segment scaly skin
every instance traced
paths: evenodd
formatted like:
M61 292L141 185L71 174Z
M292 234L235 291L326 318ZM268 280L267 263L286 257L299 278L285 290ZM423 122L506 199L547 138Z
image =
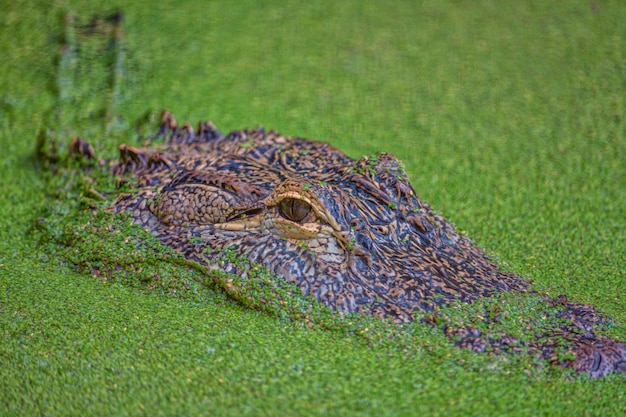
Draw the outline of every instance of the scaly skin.
M272 274L298 286L302 292L341 312L355 312L390 318L399 323L413 321L415 311L431 312L455 299L467 302L502 291L527 291L528 282L511 273L501 271L467 238L457 233L452 225L418 198L398 160L387 154L353 160L328 144L256 130L235 131L224 137L211 123L201 123L196 132L187 123L180 129L169 112L164 112L159 136L166 136L165 145L140 148L120 145L120 159L109 166L114 175L130 175L134 180L132 193L120 195L113 205L113 211L132 213L134 221L148 229L163 243L172 247L190 259L217 269L214 259L221 259L219 269L235 274L246 274L245 267L224 260L220 253L227 249L251 262L264 265ZM559 299L567 324L556 334L524 346L539 356L597 377L616 371L626 372L626 345L592 333L591 325L602 320L593 308ZM497 351L517 343L513 336L490 337L471 327L446 328L446 334L458 340L457 344L481 352L489 346ZM564 339L577 359L559 363L553 337ZM81 139L72 143L74 152L93 157L93 150Z

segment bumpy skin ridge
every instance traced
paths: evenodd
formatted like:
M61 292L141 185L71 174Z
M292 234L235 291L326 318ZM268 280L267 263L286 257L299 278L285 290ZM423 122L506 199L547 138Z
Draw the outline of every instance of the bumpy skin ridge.
M210 122L201 122L196 131L187 124L180 128L170 113L164 112L159 136L165 137L165 144L140 148L120 144L120 159L109 166L114 175L127 174L135 178L134 192L121 195L113 205L114 211L131 211L134 221L151 231L161 242L174 248L189 259L217 268L214 262L226 248L253 263L263 264L271 273L299 287L302 292L341 312L357 312L390 318L400 323L414 320L414 311L431 312L455 299L467 302L502 291L526 291L528 283L516 275L499 270L475 244L460 234L416 195L399 161L388 153L354 160L328 144L297 138L286 138L274 131L266 132L262 129L237 131L225 136ZM576 360L563 363L595 377L615 371L626 372L626 345L592 334L591 323L602 321L593 308L561 300L569 325L558 335L571 343ZM458 345L481 351L489 346L498 351L516 343L511 336L491 337L471 328L445 329L446 333L457 340ZM554 362L558 362L554 340L549 337L526 348ZM218 268L235 274L246 274L240 265L222 261ZM90 147L76 142L73 146L77 152Z

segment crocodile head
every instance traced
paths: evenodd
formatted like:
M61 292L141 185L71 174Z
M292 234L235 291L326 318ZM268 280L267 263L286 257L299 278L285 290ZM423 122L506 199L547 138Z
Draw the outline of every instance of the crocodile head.
M301 292L340 312L358 312L391 319L400 323L415 320L415 312L436 312L422 315L427 323L442 310L436 308L456 300L467 302L502 291L516 290L529 296L528 282L511 273L501 271L482 251L416 195L400 162L392 156L384 153L354 160L328 144L297 138L289 138L262 129L237 131L224 136L210 123L201 123L195 132L188 123L179 128L171 115L165 111L161 129L154 139L163 135L166 141L160 145L148 143L142 148L120 145L120 158L108 165L115 175L123 175L131 191L120 194L111 207L113 211L130 213L133 220L187 259L244 278L261 264L276 278L298 286ZM443 325L442 329L457 345L479 351L527 351L552 362L598 377L614 372L626 373L626 344L594 333L594 325L607 322L593 307L568 301L564 295L554 299L538 295L541 312L548 308L558 308L550 323L540 328L537 336L524 341L498 330L499 315L479 314L481 330L472 324ZM81 138L71 142L70 152L94 157L94 149ZM559 359L560 346L564 346L576 359ZM241 288L231 288L227 282L224 288L237 297ZM525 329L533 330L534 321Z
M298 286L304 295L310 295L330 307L343 312L362 312L403 322L411 321L416 310L428 311L453 299L468 301L500 290L523 289L526 283L514 275L502 272L467 238L457 233L452 225L431 210L415 193L402 166L396 158L385 153L354 160L328 144L297 138L289 138L260 129L233 132L224 137L211 123L201 123L196 132L188 124L179 129L168 115L162 131L166 136L165 144L141 149L120 145L121 158L112 168L116 174L129 173L136 179L134 193L122 195L114 204L115 211L132 211L133 218L165 243L191 259L209 265L227 249L250 263L222 261L219 267L227 272L242 274L249 265L262 264L274 275Z

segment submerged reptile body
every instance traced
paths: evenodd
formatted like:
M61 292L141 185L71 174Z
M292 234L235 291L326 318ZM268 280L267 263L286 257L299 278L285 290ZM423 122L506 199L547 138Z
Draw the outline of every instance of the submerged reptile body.
M189 259L231 273L243 275L250 264L261 264L272 274L300 287L301 292L340 312L358 312L395 320L400 323L413 321L415 311L430 312L455 300L467 302L502 291L526 291L529 283L514 274L502 271L468 238L457 233L452 225L436 213L416 195L399 161L388 153L354 160L328 144L297 138L289 138L262 129L237 131L224 136L210 123L201 123L195 131L189 124L178 127L173 117L165 111L159 136L165 137L164 144L138 148L120 144L120 159L109 164L114 175L130 177L132 192L120 195L113 205L115 211L132 213L133 220ZM577 370L600 376L616 371L626 372L626 345L594 334L590 326L602 320L593 308L560 299L567 324L558 336L567 340L576 359L566 363ZM472 328L445 328L445 332L460 345L482 352L490 346L497 350L516 344L512 336L489 337ZM549 341L539 341L524 348L556 362L555 346ZM247 266L223 259L225 250L251 262ZM72 145L76 152L89 155L94 151L80 139Z

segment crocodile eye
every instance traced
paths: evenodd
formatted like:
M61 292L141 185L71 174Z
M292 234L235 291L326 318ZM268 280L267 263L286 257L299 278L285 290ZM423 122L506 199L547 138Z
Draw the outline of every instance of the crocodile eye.
M291 221L299 223L305 219L312 209L310 205L304 201L299 199L291 198L285 198L279 202L278 207L280 214L285 218Z

